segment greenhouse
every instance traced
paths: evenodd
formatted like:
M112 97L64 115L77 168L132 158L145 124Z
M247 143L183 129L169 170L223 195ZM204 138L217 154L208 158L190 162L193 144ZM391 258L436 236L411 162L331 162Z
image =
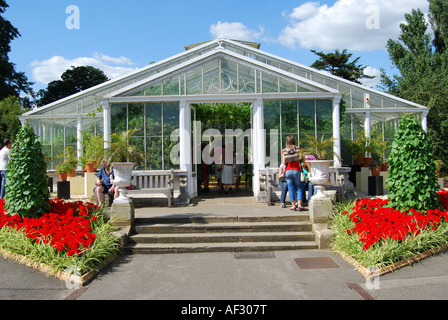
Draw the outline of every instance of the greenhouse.
M320 139L334 137L334 167L352 164L352 156L347 147L347 141L352 140L359 131L369 137L374 131L384 141L390 143L400 118L405 114L414 114L426 130L427 107L348 81L260 50L260 44L219 38L215 40L187 46L184 52L148 66L121 78L115 79L24 114L21 119L30 123L41 139L50 170L54 169L58 161L57 154L63 153L66 146L73 146L80 158L83 154L82 141L82 132L88 131L104 138L104 147L109 148L112 135L133 128L137 130L129 142L148 154L145 163L134 167L135 171L167 170L172 169L186 174L189 197L194 197L198 194L197 171L201 163L201 142L231 141L242 136L247 160L253 166L253 192L257 194L259 171L268 167L278 167L281 150L288 135L293 134L301 144L306 134ZM236 125L205 130L204 124L208 120L199 112L203 105L226 104L230 107L249 105L250 115L242 127Z

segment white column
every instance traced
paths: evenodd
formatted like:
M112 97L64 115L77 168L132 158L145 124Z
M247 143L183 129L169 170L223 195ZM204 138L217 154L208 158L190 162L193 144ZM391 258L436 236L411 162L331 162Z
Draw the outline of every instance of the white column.
M334 153L338 156L334 156L334 166L338 168L342 165L340 161L341 157L341 142L340 121L340 105L341 97L337 97L333 98L333 120L333 136L334 140L333 149Z
M365 114L365 123L364 121L365 136L369 138L371 136L370 119L370 102L369 104L370 99L370 95L365 93L364 96L366 113Z
M253 180L254 195L257 196L259 188L259 170L265 168L265 160L266 156L265 147L265 139L264 122L263 105L263 101L260 97L253 103L253 117L252 144L252 159L254 171Z
M104 138L104 148L108 150L111 146L111 106L107 100L103 100L101 103L103 110L103 118Z
M79 115L77 118L77 156L79 160L81 158L83 154L82 139L82 119ZM79 166L81 165L78 165L78 169L83 169Z
M179 106L179 126L180 160L179 158L180 166L180 170L187 170L188 187L188 191L189 195L193 195L192 162L191 132L191 112L189 104L185 100L181 100Z
M422 112L422 124L423 130L428 131L427 124L427 118L429 111L430 110L426 110Z

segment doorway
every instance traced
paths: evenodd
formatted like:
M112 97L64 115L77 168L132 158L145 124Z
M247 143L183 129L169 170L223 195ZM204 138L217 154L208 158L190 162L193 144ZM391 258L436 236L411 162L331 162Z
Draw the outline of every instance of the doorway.
M192 141L200 142L200 146L196 153L196 160L192 171L196 173L198 198L233 197L253 196L252 176L253 178L252 152L251 148L252 142L252 103L203 103L201 104L191 104L192 126ZM234 177L229 181L229 175Z

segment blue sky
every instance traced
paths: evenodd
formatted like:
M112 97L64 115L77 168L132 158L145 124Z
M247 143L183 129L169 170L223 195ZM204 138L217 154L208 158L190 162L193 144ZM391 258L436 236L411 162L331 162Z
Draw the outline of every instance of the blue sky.
M136 0L6 0L9 6L4 16L21 32L21 37L12 41L12 51L9 56L11 61L16 64L16 70L25 72L29 80L35 82L34 89L46 88L48 82L58 79L61 74L72 65L92 65L104 70L111 79L145 66L151 61L158 61L184 51L184 45L215 39L222 35L228 38L252 41L261 43L261 50L307 65L312 64L317 58L309 49L328 52L337 49L347 49L356 57L361 56L360 63L370 67L365 71L376 76L383 67L390 73L394 73L385 46L389 38L397 39L399 32L399 23L404 21L404 14L415 8L428 12L428 0L360 0L306 1L230 0L224 1L182 0L158 1ZM68 29L66 22L79 17L79 29ZM70 5L79 8L79 16L73 16L73 11L65 12ZM376 81L365 83L372 86Z

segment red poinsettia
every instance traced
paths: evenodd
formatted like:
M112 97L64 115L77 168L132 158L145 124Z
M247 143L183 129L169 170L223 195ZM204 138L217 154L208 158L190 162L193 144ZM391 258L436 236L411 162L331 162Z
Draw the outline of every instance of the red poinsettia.
M448 212L437 209L433 210L428 210L424 213L416 211L413 208L408 211L402 210L402 211L386 207L389 200L377 199L358 199L349 217L355 224L355 228L347 230L348 234L356 233L360 236L360 241L364 243L363 248L365 250L369 249L372 245L381 240L389 238L396 240L403 240L410 234L418 235L422 230L430 228L434 230L444 221L448 221ZM438 193L441 205L446 210L448 207L448 192L443 191ZM343 214L349 214L346 210Z
M26 233L26 237L31 239L36 243L48 243L58 251L66 251L67 255L71 256L76 255L81 256L86 249L95 241L96 235L92 233L91 222L98 220L92 213L99 208L91 203L84 203L80 201L68 202L55 198L57 199L50 199L50 212L38 218L23 218L18 215L11 216L5 212L8 210L4 207L4 200L0 200L0 229L6 226L18 231Z

